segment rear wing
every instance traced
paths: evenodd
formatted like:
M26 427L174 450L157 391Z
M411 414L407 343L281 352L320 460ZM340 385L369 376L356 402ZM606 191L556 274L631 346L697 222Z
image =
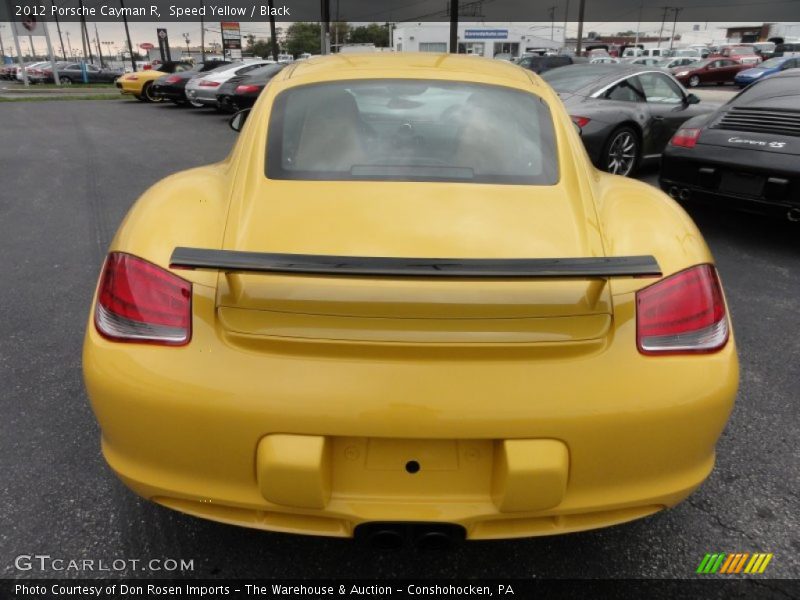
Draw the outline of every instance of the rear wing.
M252 252L176 247L171 257L169 267L177 269L197 269L230 272L280 273L337 276L405 277L424 278L489 278L512 279L638 277L659 277L663 274L654 256L511 259L464 259L365 257Z

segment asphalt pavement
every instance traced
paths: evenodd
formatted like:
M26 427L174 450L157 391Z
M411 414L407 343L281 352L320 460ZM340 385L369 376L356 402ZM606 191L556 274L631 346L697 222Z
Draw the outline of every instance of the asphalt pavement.
M741 359L741 386L736 408L719 444L717 464L712 476L689 500L671 510L640 521L593 532L510 541L472 542L443 553L419 553L410 548L381 554L348 541L268 533L198 520L138 499L114 477L100 455L98 430L84 391L81 376L81 344L94 285L110 238L131 204L150 184L175 171L223 159L236 139L223 116L212 112L121 100L0 104L2 181L0 185L0 411L0 571L2 577L90 577L99 573L18 568L18 555L46 554L67 559L193 559L193 569L181 575L195 577L593 577L690 578L706 552L771 552L770 577L800 578L800 453L797 442L800 371L800 227L785 222L713 209L689 208L716 257L729 301ZM170 574L125 568L117 575L160 576ZM639 177L654 184L657 172L652 167Z

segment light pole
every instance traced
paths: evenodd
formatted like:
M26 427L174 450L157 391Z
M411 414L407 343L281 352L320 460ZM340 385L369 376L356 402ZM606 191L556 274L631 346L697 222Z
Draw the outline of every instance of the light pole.
M75 54L71 46L70 37L70 32L65 30L65 34L67 38L67 45L69 52L70 56L74 59L75 58Z
M191 58L190 49L190 40L189 33L184 33L182 34L185 40L187 49L187 58Z

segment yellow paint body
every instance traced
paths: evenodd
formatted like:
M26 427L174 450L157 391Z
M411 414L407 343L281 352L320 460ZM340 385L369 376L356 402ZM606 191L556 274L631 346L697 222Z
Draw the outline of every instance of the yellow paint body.
M721 352L698 355L642 356L636 349L635 292L654 279L480 281L225 274L199 271L174 271L193 283L192 340L184 347L112 342L99 336L90 317L83 351L86 387L102 431L102 451L113 470L138 494L175 509L223 522L271 530L349 537L357 524L373 521L432 521L462 524L471 539L555 534L621 523L675 505L700 485L713 468L716 443L731 411L739 382L733 335ZM175 246L254 251L365 256L500 258L655 255L665 275L713 260L696 226L670 198L648 185L595 171L558 97L538 77L511 64L471 57L407 54L384 56L359 55L314 59L286 68L262 93L229 157L221 163L172 175L149 189L128 213L110 249L130 253L165 267ZM292 86L338 79L383 78L469 81L511 87L541 96L554 114L560 181L552 186L403 182L324 182L268 180L264 174L267 123L275 95Z
M145 84L152 82L164 76L164 72L153 69L149 69L131 73L127 73L118 78L115 83L120 85L120 92L124 95L134 95L139 96L143 93Z

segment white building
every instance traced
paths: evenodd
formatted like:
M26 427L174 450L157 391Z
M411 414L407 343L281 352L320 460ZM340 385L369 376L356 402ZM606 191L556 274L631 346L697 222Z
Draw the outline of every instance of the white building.
M491 58L498 54L505 53L517 57L526 52L540 51L544 49L558 50L563 44L563 26L546 26L521 23L472 23L462 22L458 28L458 53L472 54ZM438 23L398 23L393 29L392 46L396 52L449 52L449 23ZM540 36L552 33L553 38Z

